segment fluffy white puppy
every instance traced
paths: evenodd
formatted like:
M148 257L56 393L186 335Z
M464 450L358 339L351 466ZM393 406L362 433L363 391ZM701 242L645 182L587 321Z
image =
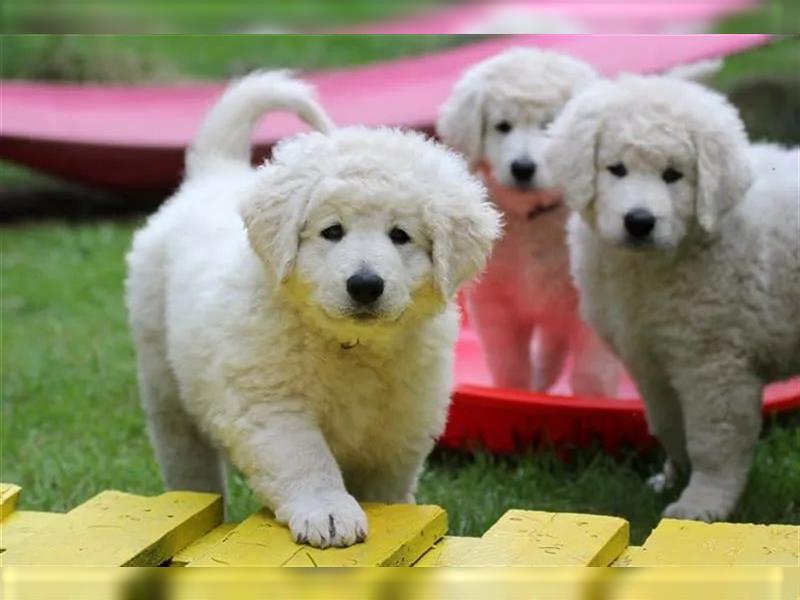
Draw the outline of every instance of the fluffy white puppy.
M232 86L209 114L187 158L187 178L177 193L137 232L128 259L127 299L138 358L139 383L152 439L168 488L224 491L223 457L243 472L256 494L290 529L295 540L320 547L350 545L366 537L367 520L357 501L412 502L421 465L445 426L458 318L453 296L458 286L479 272L498 232L499 218L461 158L419 134L387 129L348 128L333 130L307 87L281 73L255 74ZM321 132L300 135L278 144L270 161L255 169L250 166L250 131L264 111L289 108Z
M717 520L730 514L745 485L761 426L761 401L764 384L800 373L800 194L798 188L799 151L769 146L749 146L742 123L733 107L720 95L693 83L666 78L629 76L597 84L572 100L554 125L547 160L575 215L570 219L569 238L573 271L579 287L582 313L623 359L643 395L650 428L669 454L662 474L650 480L657 487L672 484L677 472L692 472L680 498L665 509L666 517Z
M443 141L466 156L473 170L481 174L493 201L503 213L505 224L504 236L496 243L483 277L468 293L468 312L481 340L491 374L497 386L545 391L554 384L571 349L576 353L571 385L576 393L611 395L616 391L619 367L611 354L577 315L577 295L569 274L565 224L568 213L547 174L542 155L548 139L547 126L576 92L598 78L593 69L581 61L549 51L519 48L507 51L469 68L455 86L451 96L442 107L436 130Z

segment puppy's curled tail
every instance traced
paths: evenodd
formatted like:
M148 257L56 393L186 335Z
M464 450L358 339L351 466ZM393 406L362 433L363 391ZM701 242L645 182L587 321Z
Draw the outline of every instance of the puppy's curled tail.
M274 111L290 111L316 130L326 134L335 126L316 100L313 88L307 84L292 78L291 71L281 70L277 71L256 71L231 84L207 115L195 139L187 153L186 161L187 173L189 177L222 161L233 161L250 165L251 155L251 135L256 124L266 113Z
M691 63L678 65L665 72L666 76L695 82L709 87L713 82L714 78L724 66L724 60L720 58L713 58L711 59L706 59Z

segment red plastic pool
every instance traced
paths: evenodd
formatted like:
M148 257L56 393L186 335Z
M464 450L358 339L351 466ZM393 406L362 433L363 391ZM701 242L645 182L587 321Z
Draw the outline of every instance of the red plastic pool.
M611 453L623 447L646 449L653 446L656 441L647 433L643 405L632 382L626 377L621 384L618 398L575 397L570 391L567 373L570 365L549 394L493 388L478 338L468 323L464 323L457 346L456 383L448 424L440 443L445 447L458 448L480 447L498 453L509 453L531 447L550 445L559 449L597 444ZM800 377L772 385L765 390L764 415L800 408Z

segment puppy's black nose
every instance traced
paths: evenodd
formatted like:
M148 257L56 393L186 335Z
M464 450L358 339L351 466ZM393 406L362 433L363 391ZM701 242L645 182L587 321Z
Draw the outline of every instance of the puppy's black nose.
M520 183L529 183L536 171L537 166L536 163L529 159L519 159L512 162L510 168L513 177Z
M636 208L626 213L624 219L625 228L630 236L640 239L649 235L655 227L656 219L654 215L646 209Z
M373 302L381 296L384 290L384 281L381 277L374 273L364 271L360 271L347 279L346 284L347 291L351 298L360 304L368 304Z

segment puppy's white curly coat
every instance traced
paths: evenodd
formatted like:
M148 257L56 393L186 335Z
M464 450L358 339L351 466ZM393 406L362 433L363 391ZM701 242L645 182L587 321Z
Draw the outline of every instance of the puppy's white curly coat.
M458 317L453 298L457 287L478 273L499 230L499 218L485 198L485 191L458 156L418 134L388 129L333 128L306 86L279 72L253 75L232 86L210 113L187 157L187 178L177 193L137 232L128 259L127 299L137 353L140 389L152 440L168 487L223 492L225 457L243 472L256 494L290 529L295 540L318 546L346 546L365 539L367 520L356 500L411 503L422 463L445 426ZM266 110L290 109L323 133L302 134L277 145L270 161L255 169L250 166L250 130ZM346 289L348 277L365 269L384 278L384 292L369 310L354 304ZM411 237L394 243L388 234L399 226Z
M643 395L650 430L663 443L669 457L663 473L651 481L658 487L674 482L676 473L692 471L689 482L678 500L666 507L665 516L707 520L725 519L733 509L745 485L761 426L761 401L764 384L800 373L800 151L765 145L750 146L737 112L722 96L693 83L658 77L626 76L615 82L599 83L573 99L553 126L551 143L546 155L554 177L563 187L574 214L568 227L572 267L580 292L582 314L623 359ZM654 216L653 228L645 238L634 239L625 224L626 216L635 209Z
M442 140L467 158L473 170L481 175L494 203L503 213L505 224L503 237L496 242L482 279L468 290L468 312L481 340L493 380L498 386L545 391L557 381L570 350L576 352L571 381L575 393L607 396L616 393L619 365L593 332L578 317L577 294L570 277L565 227L568 212L553 187L543 160L548 126L574 94L598 78L591 66L565 55L531 48L514 48L470 67L458 81L446 103L442 106L436 129ZM521 160L536 166L530 181L520 183L512 174L513 162Z

